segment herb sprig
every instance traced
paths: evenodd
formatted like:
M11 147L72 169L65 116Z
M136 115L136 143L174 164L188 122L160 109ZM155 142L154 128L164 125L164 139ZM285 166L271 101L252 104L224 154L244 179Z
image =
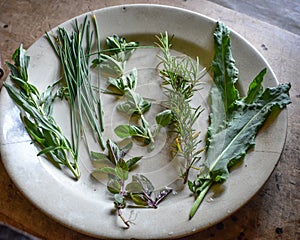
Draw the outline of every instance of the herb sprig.
M135 91L137 83L138 73L136 68L132 69L128 75L124 74L126 63L135 50L139 47L139 43L135 42L127 42L125 38L114 35L107 38L106 41L109 55L102 53L101 58L95 61L94 63L106 68L106 72L117 77L110 76L108 79L108 89L102 92L122 97L124 101L117 106L117 111L124 113L130 117L136 117L138 123L134 124L123 124L116 127L114 131L118 137L123 138L133 137L142 139L145 145L149 145L150 152L154 146L154 137L152 131L151 133L150 125L146 119L144 114L150 109L151 103L143 98L142 96Z
M41 150L37 155L44 155L57 167L65 166L71 171L75 179L78 180L80 176L80 173L77 160L78 156L78 152L73 147L64 135L52 115L52 104L56 97L61 97L59 91L53 93L58 83L49 86L45 92L41 94L33 84L29 83L28 72L30 57L26 55L26 51L22 45L15 51L12 57L14 64L7 62L7 64L11 71L10 77L14 85L14 86L4 83L4 85L10 97L21 110L21 118L27 131L33 142L37 144Z
M195 124L200 115L203 110L200 105L194 109L191 105L191 101L195 91L199 90L202 78L206 72L205 69L200 71L200 66L198 57L195 61L189 57L175 56L171 54L170 50L172 46L169 39L167 31L164 35L157 36L158 41L157 45L163 54L158 56L161 61L160 66L160 75L163 80L162 84L165 92L169 99L165 105L168 110L164 111L157 116L157 123L161 125L161 118L164 118L164 125L171 123L174 125L177 133L176 143L174 144L176 152L185 159L184 170L181 175L185 184L188 180L190 169L201 159L200 154L204 149L199 149L198 145L201 141L200 137L200 132L195 131Z
M90 57L92 42L91 24L86 16L83 22L81 25L75 19L74 30L69 34L65 28L58 28L56 36L51 37L49 33L46 33L46 37L56 53L60 61L63 74L63 82L66 86L67 93L66 97L70 105L71 124L72 134L72 143L77 153L79 150L80 141L82 136L86 139L86 133L88 126L92 129L101 148L104 149L105 145L102 135L103 127L103 115L100 96L101 95L96 96L93 90L90 74ZM100 86L98 86L98 93L100 94ZM98 106L98 112L95 106ZM100 84L99 79L98 80L98 85ZM97 38L98 36L98 29L97 32ZM96 22L95 25L97 27Z
M251 83L247 95L242 98L236 86L238 79L238 71L231 50L230 31L222 22L218 22L214 34L215 53L212 65L214 83L211 89L211 105L210 124L207 134L207 141L206 158L200 171L197 177L193 182L189 182L190 190L195 193L196 199L190 211L190 219L194 216L206 194L214 183L223 183L229 176L229 168L235 165L243 159L246 154L248 149L254 146L256 134L271 113L282 109L291 102L289 95L290 84L281 84L275 87L269 87L264 89L262 84L266 69L262 70Z
M126 208L128 204L127 202L130 201L136 206L141 207L157 208L159 203L173 191L169 188L165 188L155 193L153 184L151 182L146 176L139 174L133 175L131 183L127 183L129 176L129 172L134 169L136 165L142 158L141 156L131 158L128 160L124 159L126 155L132 146L132 142L131 142L123 147L120 147L114 142L108 139L107 144L108 154L97 153L93 152L93 163L105 163L106 160L113 166L105 166L100 168L96 168L93 172L94 177L98 178L99 173L101 176L103 173L108 175L108 180L107 187L108 191L114 195L114 204L117 214L126 226L128 229L130 226L130 220L126 220L122 212L122 210Z

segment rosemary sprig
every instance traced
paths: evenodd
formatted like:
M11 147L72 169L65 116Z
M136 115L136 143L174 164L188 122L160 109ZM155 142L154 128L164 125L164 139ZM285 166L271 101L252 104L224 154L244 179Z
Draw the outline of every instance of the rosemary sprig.
M90 20L89 22L86 17L81 25L75 19L74 31L69 35L65 28L58 28L57 32L57 36L52 37L46 32L46 36L60 60L63 74L63 79L68 91L67 96L70 106L72 137L72 143L77 152L78 152L81 136L86 137L86 122L96 135L95 137L103 150L106 147L102 136L103 124L102 119L101 98L95 96L90 79L90 57L93 33L90 30ZM95 107L96 104L99 107L98 116ZM84 46L84 36L86 41L86 46Z
M198 145L201 141L199 138L200 132L198 132L194 129L194 125L202 111L201 106L193 108L190 103L195 91L199 90L201 78L205 75L205 69L201 71L198 57L195 61L189 57L175 56L171 54L170 49L172 45L169 40L167 31L164 35L157 36L158 41L157 45L163 53L158 56L161 61L159 67L161 67L160 71L160 75L163 80L162 84L165 92L169 99L165 106L171 111L171 116L169 111L164 111L159 115L162 116L167 115L163 118L170 119L165 123L173 122L177 133L175 148L176 152L182 156L185 160L184 170L181 176L185 184L188 180L189 170L201 159L199 155L204 149L199 149Z
M21 118L27 131L33 142L39 146L41 150L37 155L46 155L51 162L57 167L66 166L72 173L77 181L81 175L77 163L78 153L74 150L72 146L64 135L52 116L52 103L59 93L52 94L57 84L48 87L44 93L40 94L37 88L33 85L29 83L28 74L28 69L30 58L26 53L22 45L13 54L14 65L7 62L7 64L11 71L10 77L15 87L4 82L4 86L12 100L15 102L21 111Z

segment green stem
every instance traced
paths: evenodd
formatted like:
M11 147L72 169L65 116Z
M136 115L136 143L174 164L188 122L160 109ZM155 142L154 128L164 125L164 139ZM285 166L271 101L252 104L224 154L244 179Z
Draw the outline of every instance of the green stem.
M212 180L207 180L203 185L202 190L197 197L190 211L189 218L190 219L194 216L201 203L206 195L211 186L212 186L213 182Z
M104 125L103 112L101 96L100 83L100 66L98 66L98 76L97 74L98 82L98 104L99 120L100 126L102 133L104 130ZM96 35L97 44L98 54L98 58L100 61L101 53L100 37L99 30L97 20L95 15L93 15L92 18L94 23Z

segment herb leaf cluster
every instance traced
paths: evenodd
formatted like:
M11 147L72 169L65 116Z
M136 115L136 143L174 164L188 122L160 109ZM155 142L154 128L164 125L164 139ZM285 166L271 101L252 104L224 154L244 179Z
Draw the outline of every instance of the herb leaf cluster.
M133 175L131 183L126 183L129 178L129 173L142 158L141 156L135 157L125 160L125 156L132 147L132 142L129 142L128 144L121 148L111 140L107 140L107 147L108 151L107 155L93 152L92 154L94 163L100 162L101 164L108 160L113 166L105 166L94 170L93 175L97 178L98 174L104 173L108 175L107 190L114 195L114 205L119 216L127 227L130 227L130 220L128 220L123 216L122 209L126 209L128 200L138 207L144 207L157 208L159 203L173 190L165 188L155 193L153 184L151 182L146 176L139 174Z
M99 64L109 60L110 66L106 64L105 66L110 74L108 81L108 88L103 92L121 97L124 101L117 106L118 111L125 114L130 117L137 117L137 124L123 124L116 127L114 131L118 137L123 138L133 137L142 139L145 145L149 145L149 150L153 149L154 137L149 124L144 115L151 107L151 103L143 98L140 94L135 91L137 85L138 75L137 69L133 68L127 75L124 74L126 63L129 58L133 54L134 50L138 48L139 44L138 42L127 42L125 38L114 35L110 37L107 37L106 42L108 49L105 51L110 54L107 57L105 52L101 55L105 60L98 60Z

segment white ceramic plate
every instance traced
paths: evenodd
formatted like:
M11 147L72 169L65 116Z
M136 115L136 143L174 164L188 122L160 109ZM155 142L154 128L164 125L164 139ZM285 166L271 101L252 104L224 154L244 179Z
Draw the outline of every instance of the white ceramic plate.
M68 227L91 236L107 238L143 238L152 239L176 237L192 234L213 225L227 217L243 205L256 193L269 177L279 158L284 144L287 124L287 115L285 110L274 119L268 121L257 136L255 148L249 152L241 165L232 170L230 178L221 188L221 192L210 192L192 220L188 220L188 214L194 200L187 188L176 195L170 197L160 205L158 209L127 209L124 213L127 218L132 214L135 223L127 230L123 230L123 225L113 211L113 205L110 194L106 190L106 185L92 178L90 174L92 166L85 153L81 153L80 166L82 173L81 179L76 182L51 165L48 161L41 157L36 156L38 150L34 145L30 144L30 140L19 119L19 111L9 98L4 88L1 93L0 110L0 135L2 160L10 176L22 192L39 208L51 217ZM95 11L101 31L101 36L105 37L112 34L127 35L137 41L146 40L151 43L155 40L154 35L167 31L175 36L174 45L177 51L193 56L198 55L204 68L209 65L213 55L213 33L216 22L199 14L181 9L158 5L130 5L107 8ZM272 86L277 85L277 80L269 66L262 56L242 37L232 31L231 36L234 56L240 71L240 89L245 92L250 82L262 68L267 67L268 72L265 78L265 86ZM41 38L29 48L28 53L31 57L29 73L30 81L37 85L41 91L48 85L58 78L59 70L59 65L55 55L45 38ZM127 67L137 66L140 76L138 91L143 95L160 101L162 95L159 86L159 79L155 71L157 49L137 51ZM156 187L168 185L174 180L175 165L173 160L162 156L169 156L162 147L167 145L167 140L164 136L155 151L147 155L138 170L148 176L154 183ZM196 100L206 108L197 126L201 130L204 139L208 124L207 119L208 113L206 102L211 79L207 75L204 81L204 89L198 92ZM112 98L107 98L105 107L106 135L116 140L111 131L117 122L122 120L115 111L115 103ZM68 115L60 113L67 110L62 103L55 107L57 120L66 132L68 128ZM73 19L61 25L70 29ZM78 20L82 20L84 16L79 16ZM153 104L155 109L160 105ZM137 146L136 151L141 151Z

